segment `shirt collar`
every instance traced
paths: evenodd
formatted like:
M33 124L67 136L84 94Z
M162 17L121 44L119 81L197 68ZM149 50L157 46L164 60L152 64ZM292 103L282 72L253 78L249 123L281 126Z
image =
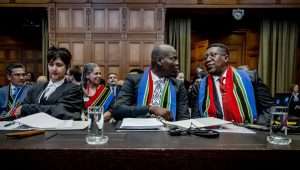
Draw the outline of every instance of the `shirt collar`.
M49 80L48 87L53 86L54 87L58 87L62 85L64 83L65 79L62 79L62 80L55 82L54 83L51 79L50 82Z
M155 73L151 71L153 83L154 82L161 80L165 81L165 78L159 78Z
M220 78L223 77L225 80L226 78L227 73L226 75L227 71L227 68L222 75L222 76L213 76L214 81L219 81Z

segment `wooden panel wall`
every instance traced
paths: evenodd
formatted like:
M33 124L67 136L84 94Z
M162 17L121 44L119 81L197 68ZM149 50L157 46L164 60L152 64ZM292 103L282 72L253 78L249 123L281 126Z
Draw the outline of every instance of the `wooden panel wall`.
M49 34L49 45L55 45L68 48L73 54L73 64L77 64L81 65L90 62L95 62L100 65L104 75L111 71L119 73L122 79L126 75L127 71L132 68L143 68L150 64L150 54L153 46L164 42L165 12L166 8L171 8L174 6L177 8L198 8L202 7L207 8L214 8L215 5L219 7L230 8L240 4L245 6L249 5L252 9L256 4L259 8L264 7L293 7L300 4L300 0L183 0L86 0L0 0L0 6L18 7L22 6L33 7L42 5L48 8ZM254 67L257 64L255 58L250 56L256 56L256 46L254 45L243 50L245 58L237 63L249 63L250 67ZM248 32L244 35L248 45L252 43L248 39L254 38L257 42L257 37ZM236 54L240 53L237 47Z
M33 46L28 45L28 42L26 45L26 42L22 42L18 40L7 37L0 36L0 85L3 85L8 83L6 79L6 67L11 63L16 63L16 62L24 64L25 67L27 72L33 72L35 76L41 75L42 73L42 64L41 51L37 48Z
M234 66L237 67L241 65L247 65L251 69L257 69L257 64L259 53L259 34L256 30L246 29L240 30L234 30L226 35L222 38L216 40L216 39L211 37L207 37L203 38L199 33L192 33L192 43L191 66L191 77L195 77L195 71L197 67L201 65L204 66L204 62L203 55L207 48L209 43L214 42L223 42L228 46L230 54L229 63Z
M242 4L300 4L299 0L0 0L0 3L5 4L40 4L55 3L59 3L63 4L67 3L69 4L74 3L72 4L85 3L92 3L111 4L115 4L126 3L131 4L135 3L142 4L155 4L159 3L166 4L172 4L189 5L210 4L225 4L229 5Z
M101 4L55 4L49 8L49 38L50 44L52 44L67 48L72 52L73 57L72 64L81 65L90 62L94 62L100 65L103 72L104 78L110 72L114 72L120 75L123 79L131 68L143 68L150 64L150 54L155 44L163 43L164 39L164 9L159 5L139 5L135 4L129 5Z

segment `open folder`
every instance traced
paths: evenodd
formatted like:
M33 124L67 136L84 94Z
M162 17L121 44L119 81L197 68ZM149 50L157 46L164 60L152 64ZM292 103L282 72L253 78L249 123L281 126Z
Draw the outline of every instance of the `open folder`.
M231 122L211 117L207 117L209 118L201 118L184 120L180 121L176 121L172 122L164 120L160 120L156 118L124 118L121 125L120 124L120 129L126 129L131 130L129 129L137 130L142 129L140 130L155 129L160 129L165 125L169 127L177 127L187 129L191 127L198 128L206 127L217 126L228 124L232 123Z
M184 120L172 122L168 121L162 120L164 124L165 124L171 127L173 126L185 129L191 128L202 128L206 127L219 126L232 123L232 122L221 119L216 118L212 117L208 117L204 118L200 118Z
M57 130L77 130L84 129L88 126L88 122L86 121L61 120L56 118L46 113L41 112L17 119L13 121L9 121L3 122L0 123L0 130L18 130L22 129L23 130L27 128L30 129L34 128L35 129Z

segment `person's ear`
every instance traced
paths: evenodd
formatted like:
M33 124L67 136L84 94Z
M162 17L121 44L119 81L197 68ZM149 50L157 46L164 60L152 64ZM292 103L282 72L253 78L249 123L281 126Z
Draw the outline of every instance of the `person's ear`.
M162 66L162 63L163 57L159 57L157 60L157 64L158 66Z
M229 55L227 53L224 57L224 61L227 63L229 60Z
M12 78L11 79L11 75L7 75L7 78L10 82Z

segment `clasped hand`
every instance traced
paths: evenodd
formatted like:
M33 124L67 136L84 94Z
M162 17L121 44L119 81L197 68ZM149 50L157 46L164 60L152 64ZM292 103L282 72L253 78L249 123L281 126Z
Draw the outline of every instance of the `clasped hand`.
M164 118L166 120L170 120L171 118L171 112L165 108L164 108L157 106L149 106L149 111L150 113L155 115L156 116Z

